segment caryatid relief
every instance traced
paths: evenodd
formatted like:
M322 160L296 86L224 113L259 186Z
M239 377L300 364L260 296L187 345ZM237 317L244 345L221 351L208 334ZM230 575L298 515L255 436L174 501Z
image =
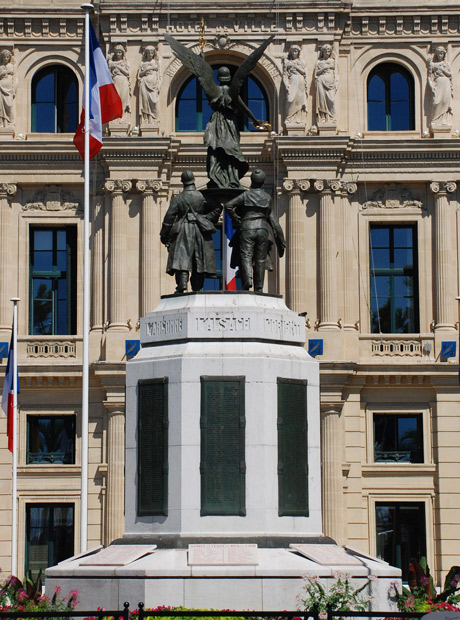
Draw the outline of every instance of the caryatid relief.
M7 49L3 49L0 53L0 127L6 128L15 126L15 99L17 84L17 80L14 61L11 51Z
M427 59L428 71L428 84L430 88L432 96L431 103L431 124L451 126L452 120L452 106L453 90L452 71L450 65L446 59L446 51L443 46L436 47L432 56Z
M139 106L141 125L153 125L158 118L158 112L157 108L162 78L159 65L157 50L151 45L147 45L144 50L143 59L138 72L139 100Z
M300 124L306 122L307 100L307 80L305 64L300 57L301 48L297 45L292 45L289 50L287 56L284 60L283 65L283 83L286 91L285 108L285 123L296 123Z
M114 84L121 99L122 103L123 116L120 120L122 123L125 119L126 115L130 113L130 106L131 86L129 68L124 47L120 44L118 44L114 47L112 55L107 58L107 60Z
M318 60L316 64L314 77L316 88L316 119L318 124L325 123L336 124L336 96L338 83L335 59L333 55L332 46L328 44L325 44L320 48Z

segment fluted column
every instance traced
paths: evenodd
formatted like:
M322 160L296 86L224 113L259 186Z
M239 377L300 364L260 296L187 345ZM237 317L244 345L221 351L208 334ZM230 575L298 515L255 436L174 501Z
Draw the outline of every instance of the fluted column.
M337 250L335 231L335 218L337 214L334 201L334 192L341 188L340 181L315 181L315 189L320 192L319 235L319 273L320 277L319 306L319 329L338 329L337 276L336 258Z
M105 401L104 403L108 419L107 430L107 480L106 503L106 544L110 544L114 539L122 537L124 533L124 451L125 447L124 438L124 427L125 423L124 408L124 402L115 403Z
M300 313L306 310L306 269L305 250L306 246L305 239L305 208L302 196L302 192L306 192L310 188L310 184L308 180L301 180L285 179L283 183L283 189L289 194L289 206L287 222L288 229L287 234L288 243L287 254L288 279L287 294L287 301L289 308Z
M457 255L455 249L450 242L452 238L452 232L455 228L455 222L452 216L447 193L453 193L457 187L455 182L431 182L430 188L435 197L434 215L435 235L434 270L435 276L434 280L435 286L434 298L435 330L452 329L456 321L457 306L455 299L457 292L457 277L452 272L453 256Z
M140 317L144 316L148 312L153 310L159 301L161 293L161 283L159 271L161 262L159 234L161 225L161 215L156 196L162 185L160 180L139 180L136 185L137 189L143 194L141 221L141 253L140 276Z
M341 187L340 196L342 207L342 252L343 258L342 267L343 289L343 328L355 330L359 316L358 295L358 269L356 247L351 242L357 235L357 218L353 216L353 211L350 198L357 191L357 187L356 183L350 182L343 182Z
M14 254L11 247L11 242L13 238L12 229L12 212L10 200L16 193L18 186L14 183L0 183L0 273L5 274L9 274L9 277L0 277L0 332L11 332L12 306L10 299L17 291L11 287L15 285L16 280L13 274L17 272L11 270L11 261Z
M109 302L108 312L109 316L109 330L128 330L126 312L124 312L125 304L125 285L126 239L127 209L123 193L130 192L132 185L131 181L121 180L106 180L105 188L112 196L112 202L110 210L110 234L109 257L109 292L108 296Z
M322 507L323 533L332 538L340 545L344 540L344 518L345 514L344 509L343 484L342 479L342 468L343 434L341 426L341 413L343 405L343 401L331 403L321 403L321 450L322 472Z
M102 330L104 321L104 265L103 256L104 234L104 197L97 195L93 205L92 224L93 228L92 243L92 313L91 330Z

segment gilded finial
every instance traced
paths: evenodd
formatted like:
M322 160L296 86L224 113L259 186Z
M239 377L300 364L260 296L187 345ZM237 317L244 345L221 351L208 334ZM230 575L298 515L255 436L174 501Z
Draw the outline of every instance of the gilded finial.
M202 15L201 20L200 34L199 45L202 53L204 52L204 48L206 43L205 38L205 23L204 18Z

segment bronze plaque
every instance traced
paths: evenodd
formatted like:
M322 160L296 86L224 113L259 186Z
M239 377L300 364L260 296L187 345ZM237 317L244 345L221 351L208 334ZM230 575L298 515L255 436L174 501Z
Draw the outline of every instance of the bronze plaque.
M278 472L279 516L308 516L309 512L308 499L308 443L307 420L307 381L278 378Z
M168 378L163 378L144 381L139 381L138 386L138 515L167 515L168 469Z
M201 377L201 461L200 465L201 483L201 515L245 515L245 423L244 400L244 377Z

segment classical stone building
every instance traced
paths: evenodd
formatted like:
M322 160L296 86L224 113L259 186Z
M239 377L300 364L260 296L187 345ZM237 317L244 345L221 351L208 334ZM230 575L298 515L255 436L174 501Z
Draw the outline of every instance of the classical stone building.
M160 223L185 167L193 170L200 188L207 183L203 132L210 110L196 82L174 56L163 35L166 31L198 53L204 26L204 53L210 64L236 66L271 33L275 35L249 81L244 95L255 115L271 123L273 131L256 131L242 118L241 145L250 166L263 168L289 248L266 281L266 292L285 296L289 308L305 314L308 347L321 366L323 530L330 537L400 565L406 572L409 558L426 555L438 585L460 554L460 493L457 477L460 424L457 350L459 293L460 21L457 5L449 0L431 2L366 0L235 3L227 10L214 2L178 0L157 4L99 0L92 18L123 100L124 117L106 127L103 150L91 163L91 291L88 547L109 543L123 533L124 366L138 337L138 319L174 290L174 280L165 274L166 252L159 239ZM0 13L0 342L9 342L12 316L11 297L19 295L19 379L18 572L45 566L79 551L83 233L83 184L81 159L72 143L82 94L84 17L77 1L43 4L34 0L4 1ZM11 455L7 449L5 417L0 418L1 485L0 564L7 573L11 563Z

